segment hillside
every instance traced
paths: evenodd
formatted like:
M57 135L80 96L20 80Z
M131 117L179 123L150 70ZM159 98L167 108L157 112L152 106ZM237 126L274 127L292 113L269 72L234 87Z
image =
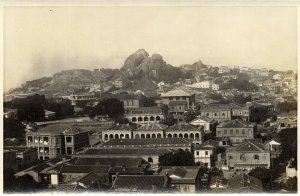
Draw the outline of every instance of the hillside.
M176 82L181 78L187 78L187 70L202 68L204 66L201 61L182 67L175 67L166 63L162 55L156 54L149 55L147 51L143 49L140 49L127 57L121 69L100 69L91 70L81 69L67 70L56 73L51 77L44 77L36 80L28 81L19 88L18 87L18 92L31 92L33 91L42 94L49 95L58 94L56 93L68 94L74 90L81 89L87 91L90 84L113 84L114 81L118 79L129 81L128 86L123 90L136 90L138 89L147 92L153 92L157 89L156 84L161 81L172 83Z

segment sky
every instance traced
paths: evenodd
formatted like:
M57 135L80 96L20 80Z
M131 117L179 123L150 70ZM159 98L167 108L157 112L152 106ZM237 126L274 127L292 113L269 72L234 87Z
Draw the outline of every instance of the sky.
M297 69L297 11L295 7L225 7L207 6L203 7L197 6L192 7L186 6L109 6L87 7L79 6L49 7L4 7L4 28L3 32L4 42L4 90L17 87L26 81L35 79L45 76L50 76L60 71L70 69L120 68L128 56L139 49L143 48L151 55L155 53L161 54L166 62L174 66L185 64L191 64L199 60L206 64L215 66L230 65L246 66L256 68L262 67L277 70Z

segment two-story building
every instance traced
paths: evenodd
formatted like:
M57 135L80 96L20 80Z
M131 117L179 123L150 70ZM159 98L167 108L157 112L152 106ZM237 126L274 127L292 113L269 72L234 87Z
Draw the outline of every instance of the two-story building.
M128 124L119 124L121 125L116 125L109 128L105 130L102 130L102 141L108 141L112 139L119 139L128 138L126 139L132 138L132 130L136 128L135 127Z
M203 126L204 128L204 132L207 133L211 133L215 132L217 124L218 124L218 122L212 119L207 116L202 116L198 117L190 122L190 124L198 126Z
M214 166L214 162L216 161L217 157L217 148L219 144L219 142L217 141L209 140L200 145L196 145L194 151L194 155L195 163L205 164L204 165L204 166L210 168Z
M125 117L131 122L139 124L158 123L163 119L164 119L161 108L159 107L153 106L155 107L149 107L131 108L126 110L125 113Z
M144 107L145 106L146 98L144 95L140 94L128 94L122 93L114 96L119 99L119 100L123 102L124 107L125 111L127 109L133 108L137 108Z
M257 167L262 167L269 168L270 166L270 151L261 143L256 142L252 141L248 141L243 143L242 143L235 147L228 147L226 150L226 166L230 169L244 169L249 171Z
M33 132L26 132L26 146L30 147L34 147L38 149L38 155L40 160L43 160L56 157L57 155L66 154L71 154L75 151L81 148L89 145L89 131L80 128L75 126L64 124L52 124Z
M236 120L227 121L220 123L216 128L216 137L220 138L227 137L228 137L233 145L238 144L250 139L254 139L254 138L256 135L257 127L256 123L251 123L247 121L245 121L238 119L234 119Z
M232 119L232 114L231 105L227 104L207 104L209 105L204 105L201 110L201 116L206 116L210 118L219 122L230 120Z
M142 138L140 139L147 138L164 138L165 136L165 130L167 130L167 126L162 124L154 123L150 123L152 124L145 124L139 127L135 130L133 130L133 138L137 138L135 139Z
M186 108L189 109L194 109L195 105L195 94L190 92L190 91L184 88L176 88L172 90L161 94L162 102L162 103L167 105L169 106L171 101L181 101L185 102ZM172 111L172 108L171 109Z
M169 127L165 132L167 138L184 138L192 140L193 143L196 144L201 144L203 140L204 133L204 129L203 126L197 126L187 123L177 123L179 124L174 124L174 125Z

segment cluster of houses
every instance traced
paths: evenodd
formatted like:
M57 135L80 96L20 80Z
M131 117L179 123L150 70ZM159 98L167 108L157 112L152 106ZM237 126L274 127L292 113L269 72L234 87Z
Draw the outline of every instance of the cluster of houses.
M212 80L200 80L200 74L196 72L197 82L173 88L163 82L158 84L158 97L154 98L155 106L146 107L147 97L141 92L129 94L123 93L111 95L122 101L125 111L124 117L131 123L121 124L94 122L67 122L51 121L40 123L37 127L27 126L26 133L26 146L4 145L4 169L13 169L16 178L31 176L34 181L53 190L99 190L117 192L175 192L192 193L204 190L236 192L250 191L259 192L263 191L262 182L258 179L248 175L249 171L257 167L270 168L273 160L279 157L282 150L280 139L274 138L264 142L256 136L265 129L279 131L285 128L297 127L297 117L284 114L279 115L276 121L269 121L276 110L275 97L270 101L262 98L261 94L250 93L253 97L258 96L256 100L252 100L243 105L230 102L226 103L220 103L210 99L206 96L209 91L215 91L226 97L230 92L220 90L220 86ZM194 166L167 166L161 165L159 156L169 153L174 153L179 150L187 151L193 154ZM271 93L274 89L268 82L269 74L268 70L256 70L245 68L240 68L240 72L250 75L253 83L260 87L257 82L262 78L263 87L267 87ZM100 90L100 85L91 85L91 92L85 95L77 95L73 94L67 97L76 105L77 100L87 100L96 103L100 97L94 92ZM277 74L272 77L284 89L287 85L290 91L295 90L295 77ZM232 79L236 79L236 75L231 72L238 67L231 68L224 66L217 71L222 75L222 79L225 83ZM163 120L167 117L161 109L163 105L168 106L168 113L176 119L176 124L169 126L163 124ZM198 116L187 123L184 116L187 112L199 110ZM7 118L17 118L15 110L8 110L4 112ZM117 88L122 88L125 83L121 78L113 83ZM253 120L258 113L264 116L263 123L259 123ZM55 118L55 112L45 111L49 120ZM216 169L222 172L214 172ZM203 168L207 169L204 173Z

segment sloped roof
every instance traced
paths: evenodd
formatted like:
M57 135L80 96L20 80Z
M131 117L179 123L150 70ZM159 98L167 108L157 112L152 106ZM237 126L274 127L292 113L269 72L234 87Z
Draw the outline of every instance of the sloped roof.
M100 181L101 176L100 176L97 174L93 172L91 172L89 173L77 180L75 182L83 184L84 186L88 188L89 187L93 186L94 183L98 181Z
M261 180L258 179L254 177L248 175L244 173L242 173L228 180L228 185L229 189L239 191L249 190L256 191L262 191L262 184Z
M191 143L188 139L182 138L144 138L142 139L112 139L103 144L103 146L115 146L120 145L118 146L131 145L157 145L161 144L164 145L168 144L175 145L175 144L182 145L182 144L186 145L190 145Z
M144 159L140 158L122 157L111 157L109 158L105 157L101 157L99 158L78 158L78 159L75 164L76 165L88 166L89 165L94 166L98 165L111 166L121 166L125 165L127 167L138 167L147 162Z
M37 151L37 149L31 147L21 146L4 146L4 149L9 150L14 150L18 152L16 153L27 153L31 151Z
M104 174L108 173L110 166L104 165L63 165L60 171L60 173L88 173L93 172L99 174Z
M106 156L104 155L109 155L113 157L115 155L134 155L138 156L145 155L159 155L171 152L172 151L168 149L156 148L115 148L93 148L85 151L84 155L101 155Z
M166 129L168 126L162 124L154 123L149 123L151 124L147 124L143 125L136 130L139 131L151 131L162 130L166 130Z
M163 93L162 92L161 97L169 97L184 96L190 96L192 95L187 89L185 90L181 88L176 88L172 90L165 93Z
M214 120L207 116L201 116L199 117L198 117L190 122L191 123L195 123L201 120L202 121L209 122L207 123L211 123L218 122Z
M39 133L53 133L60 134L64 133L69 134L75 134L85 132L87 132L87 130L85 130L76 126L64 124L51 124L47 126L38 130Z
M210 150L218 146L219 144L219 142L211 139L199 145L197 145L195 146L195 150Z
M144 169L140 167L111 167L108 172L111 173L129 174L142 174L144 173Z
M204 105L203 108L203 110L217 109L220 110L225 109L229 109L227 110L231 109L231 105L229 104L220 104L214 103L212 104Z
M244 121L240 119L236 119L229 121L225 121L221 123L216 127L221 128L252 128L257 124L246 121Z
M248 142L245 142L236 146L235 150L237 151L244 152L262 152L266 151L265 146L261 143L259 143L251 141L246 141Z
M197 177L199 172L200 167L198 166L189 166L191 167L185 166L162 166L159 172L160 175L164 175L168 174L172 180L170 181L173 183L195 183Z
M187 123L177 123L179 124L175 124L169 127L168 130L171 131L192 131L199 130L198 127L197 127L194 125Z
M158 190L161 190L166 187L167 181L168 180L167 176L153 175L123 175L121 176L117 176L117 177L113 183L112 188L115 189L124 189L142 191L152 191L153 189L154 184Z
M135 127L130 125L124 124L118 124L120 125L115 125L107 129L108 130L130 130L128 131L135 129Z

